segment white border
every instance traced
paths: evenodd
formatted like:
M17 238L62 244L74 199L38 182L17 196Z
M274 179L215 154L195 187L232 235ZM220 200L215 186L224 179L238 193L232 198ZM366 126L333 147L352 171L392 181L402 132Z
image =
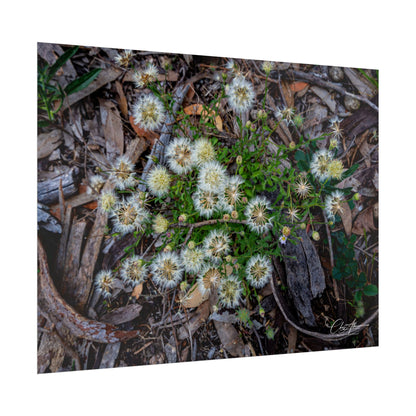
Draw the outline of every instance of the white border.
M10 409L7 414L19 414L25 410L46 415L122 411L176 414L182 413L211 414L254 414L289 410L293 414L379 414L382 410L399 412L415 406L411 402L414 384L406 379L406 373L412 377L415 369L413 317L415 292L413 259L414 221L410 167L414 167L414 92L414 37L412 14L404 0L384 6L378 2L348 1L337 4L333 1L311 1L284 2L268 1L211 2L179 1L138 2L82 1L64 2L46 1L10 3L3 7L2 46L2 170L2 262L7 268L2 273L1 331L2 385L2 407ZM37 41L262 59L305 63L380 68L380 150L381 281L380 348L349 350L219 361L46 375L36 375L36 214L36 103L36 45Z

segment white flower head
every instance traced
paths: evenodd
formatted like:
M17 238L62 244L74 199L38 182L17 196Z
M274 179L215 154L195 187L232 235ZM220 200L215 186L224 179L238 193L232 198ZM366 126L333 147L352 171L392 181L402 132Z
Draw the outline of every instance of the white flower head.
M204 266L199 274L197 281L200 292L204 295L211 292L212 289L218 288L221 278L221 274L217 266L213 264L208 263L204 265Z
M219 199L218 194L210 191L204 191L198 187L196 191L192 196L194 204L195 209L199 214L199 215L203 217L210 218L213 214L215 210L219 207Z
M130 50L124 50L124 51L116 55L114 58L115 63L119 65L124 67L128 67L129 63L133 56L133 52Z
M265 232L273 227L272 220L272 216L268 213L271 209L270 202L266 198L261 196L257 196L252 199L248 204L245 211L245 215L250 229L260 234Z
M343 212L342 204L345 198L343 192L339 190L337 190L333 192L332 191L331 195L327 196L325 200L325 212L327 215L328 219L333 220L334 220L337 213L342 214Z
M208 235L205 239L203 244L205 256L217 264L223 256L224 257L229 253L230 249L230 238L226 232L222 230L214 229Z
M182 277L183 272L183 268L179 256L175 252L171 251L165 251L158 254L151 265L152 279L156 285L163 289L167 288L168 289L175 287L178 284Z
M110 177L114 182L117 188L121 190L134 186L136 182L134 175L134 165L125 154L118 157L112 165L110 172Z
M233 308L237 307L240 301L242 292L242 287L241 283L235 275L231 275L226 278L222 279L218 290L219 300L220 304L224 307L229 308Z
M219 162L215 161L210 161L201 166L199 173L198 180L198 185L202 190L207 191L218 193L222 190L226 182L227 178L226 169Z
M193 164L192 157L192 148L190 139L181 137L183 138L175 138L167 147L165 153L170 169L175 173L180 175L188 173L192 168Z
M94 283L97 291L105 298L109 298L111 297L114 285L114 276L111 270L101 270L96 276L94 280Z
M198 273L201 269L204 264L204 259L205 255L203 250L199 248L194 248L192 249L188 248L184 248L181 253L182 263L184 267L185 271L192 273Z
M295 184L294 188L295 192L298 196L298 197L303 199L308 197L312 189L312 188L308 181L305 177L301 177Z
M147 176L146 181L149 191L152 195L159 197L165 196L169 192L171 180L171 176L165 167L161 165L157 165L151 170Z
M214 161L216 156L215 150L213 145L207 138L201 138L194 141L192 148L192 163L195 165L200 166L208 162Z
M237 112L241 113L250 109L254 103L255 95L254 89L251 83L242 76L237 76L239 77L234 78L227 90L228 102L231 108Z
M135 255L128 258L123 264L120 270L120 274L123 281L128 284L135 286L145 281L147 274L147 266L142 258L136 255Z
M163 233L167 231L169 225L169 221L162 215L161 214L157 214L154 219L153 222L152 227L155 233L159 234Z
M245 182L240 176L236 175L228 178L227 179L223 188L221 192L221 202L222 208L226 211L230 213L234 211L237 204L241 203L242 193L239 186Z
M111 212L118 201L117 197L113 190L109 190L111 191L105 191L101 193L98 203L99 209L103 212L111 213L109 212Z
M133 108L133 115L134 123L139 125L145 130L153 130L157 129L162 125L166 118L165 111L163 104L158 98L151 94L142 95L134 105Z
M283 235L279 237L279 242L283 245L285 245L287 241L288 237L284 235Z
M113 227L114 231L119 233L122 235L133 232L137 230L144 230L145 227L150 215L148 211L140 207L134 199L131 197L125 200L118 201L111 212L111 216L113 223Z
M312 174L321 182L326 180L329 176L328 167L330 163L333 159L333 153L326 149L321 149L313 154L312 159L310 166Z
M274 114L277 120L285 120L287 124L294 124L294 118L296 114L295 109L291 107L284 107L280 108L277 108L277 109Z
M156 66L151 63L148 63L145 69L141 70L135 72L133 76L134 81L137 88L141 88L145 87L151 83L155 82L157 80L159 73L156 67Z
M88 194L95 193L99 194L105 183L106 182L103 176L99 175L94 175L89 178L89 181L87 190Z
M273 70L275 65L274 62L266 61L264 61L262 65L262 68L266 75L269 75L272 70Z
M248 262L246 268L246 274L247 280L249 284L257 289L264 287L268 282L272 274L272 267L270 259L264 256L258 255L253 255Z

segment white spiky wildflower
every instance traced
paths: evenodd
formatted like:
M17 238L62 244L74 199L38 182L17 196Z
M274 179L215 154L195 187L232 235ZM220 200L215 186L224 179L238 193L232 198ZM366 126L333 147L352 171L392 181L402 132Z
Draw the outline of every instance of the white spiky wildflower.
M213 192L207 191L197 188L196 192L194 193L192 197L194 204L194 209L198 212L200 216L204 217L209 218L213 215L214 211L219 208L219 199L218 194Z
M183 268L179 256L175 252L171 251L165 251L158 254L154 260L150 267L152 272L152 279L156 285L163 289L167 288L168 289L175 287L180 281L182 277L183 272Z
M197 166L200 166L208 162L214 161L216 156L215 150L213 145L207 138L201 138L194 141L192 148L192 153L191 157L192 159L192 163Z
M290 207L287 211L287 215L291 222L299 221L300 220L299 213L300 213L298 208L294 207Z
M166 117L164 107L162 102L158 98L151 94L142 95L134 105L133 108L133 115L134 123L139 125L145 130L154 130L159 128L163 123Z
M253 85L242 76L238 76L227 86L226 91L228 98L228 102L231 108L237 112L241 113L248 110L252 107L254 102L255 96Z
M283 108L278 107L274 114L277 120L285 120L287 124L294 124L294 118L296 113L294 108L290 107L281 107Z
M273 70L275 65L274 62L266 61L264 61L262 65L262 68L266 75L269 75L272 70Z
M308 197L312 189L312 188L308 181L305 177L300 177L298 181L296 182L294 187L295 191L295 192L298 196L298 197L303 199Z
M98 205L100 210L104 212L110 213L112 211L118 200L116 194L111 189L110 191L106 191L102 192L98 201Z
M273 227L272 220L272 216L268 213L271 209L270 203L265 197L261 196L256 196L249 202L246 208L245 213L247 220L250 229L260 234L265 232Z
M222 230L214 229L208 235L205 239L203 244L205 256L209 259L217 263L220 259L228 254L230 250L230 238L226 232Z
M218 288L221 278L221 274L217 266L213 264L208 263L204 265L204 266L200 272L197 281L200 292L204 295L211 292L211 290Z
M190 140L187 138L182 137L180 138L175 138L167 147L165 153L170 169L175 173L180 175L188 173L192 168L193 164L192 157L192 148Z
M128 67L129 63L133 56L133 52L130 50L123 50L125 51L121 52L114 57L114 59L115 63L119 65L124 67Z
M110 177L114 182L117 189L124 190L130 187L134 186L136 182L134 175L134 165L125 154L117 158L112 165L110 172Z
M166 232L168 228L169 222L163 215L159 214L157 214L154 219L153 222L152 227L155 233L160 234Z
M134 72L133 79L137 88L141 88L145 87L151 83L155 82L158 78L159 72L155 65L151 63L148 63L145 69Z
M335 216L337 213L342 214L343 212L342 204L345 198L343 192L339 190L337 190L333 192L332 191L331 195L327 196L325 200L325 212L327 215L328 219L333 220L331 221L335 220Z
M147 274L147 269L148 267L142 258L136 255L134 255L125 260L120 270L120 275L123 281L128 284L135 286L145 281Z
M111 270L101 270L96 276L94 280L94 283L97 291L105 298L109 298L112 296L112 292L114 287L114 276Z
M192 273L198 273L201 269L204 264L204 257L205 255L203 250L199 248L195 248L191 249L190 248L186 248L182 250L181 255L182 263L184 267L185 271Z
M111 216L113 224L113 228L114 232L118 232L122 235L139 230L143 230L146 226L150 215L148 211L140 207L134 199L130 197L128 199L117 202L112 211L111 212Z
M240 301L242 292L242 287L241 283L235 275L231 275L226 278L222 279L218 290L219 300L220 304L224 307L229 308L233 308L237 307Z
M218 193L222 190L227 180L226 168L216 161L208 162L201 166L198 177L198 185L202 190L207 191Z
M246 268L246 277L249 284L257 289L264 287L268 282L272 274L272 269L271 260L265 256L259 255L253 255L248 262Z
M150 193L158 197L164 196L169 192L171 180L171 176L165 167L161 165L157 165L151 170L147 176L146 181L148 188Z
M340 126L342 119L338 118L338 116L336 116L330 119L330 126L331 136L336 139L338 139L342 138L343 132Z
M244 184L244 180L238 175L235 175L228 178L227 179L223 188L221 192L221 204L223 209L231 214L235 209L236 205L240 203L242 198L242 193L240 189L240 185Z
M96 174L98 175L94 175L89 178L87 191L89 194L94 193L99 194L106 181L105 180L103 176Z
M311 172L318 180L323 181L329 178L328 166L333 159L333 153L326 149L321 149L313 154L311 164L310 163Z

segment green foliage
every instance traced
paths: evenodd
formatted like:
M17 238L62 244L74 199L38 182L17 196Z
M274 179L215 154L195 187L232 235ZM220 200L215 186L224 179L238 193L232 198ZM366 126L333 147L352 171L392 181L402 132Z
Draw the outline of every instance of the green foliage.
M51 66L47 64L38 68L38 108L47 113L49 121L53 121L57 112L61 109L65 97L75 93L85 88L97 77L101 70L100 68L95 69L79 77L70 83L63 89L58 83L53 81L53 78L61 67L71 58L75 55L79 48L78 45L69 49L57 59L55 63Z

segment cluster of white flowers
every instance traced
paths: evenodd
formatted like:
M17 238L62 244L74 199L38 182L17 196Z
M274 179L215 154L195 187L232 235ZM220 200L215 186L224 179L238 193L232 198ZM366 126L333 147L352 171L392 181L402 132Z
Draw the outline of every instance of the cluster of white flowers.
M334 158L334 154L331 150L325 149L321 149L313 154L312 159L310 166L311 172L318 180L322 182L326 180L331 178L338 179L342 179L344 169L342 161Z

